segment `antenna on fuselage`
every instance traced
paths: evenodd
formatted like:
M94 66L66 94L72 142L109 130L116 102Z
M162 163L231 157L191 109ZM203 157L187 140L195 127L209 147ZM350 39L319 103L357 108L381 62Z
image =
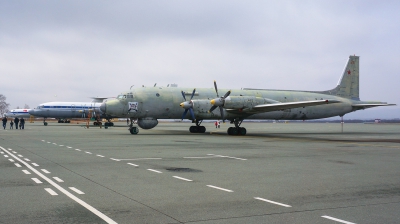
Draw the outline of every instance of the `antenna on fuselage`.
M156 87L157 83L156 84L155 82L154 87Z
M130 91L131 89L134 85L133 84L130 88Z

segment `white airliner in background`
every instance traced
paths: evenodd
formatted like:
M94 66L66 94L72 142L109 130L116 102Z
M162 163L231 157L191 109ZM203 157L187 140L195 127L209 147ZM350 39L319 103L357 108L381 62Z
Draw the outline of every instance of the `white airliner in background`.
M30 110L28 114L38 117L43 117L45 126L47 125L46 118L57 118L59 123L70 123L69 119L74 118L83 118L94 117L110 119L112 117L106 117L103 113L99 108L105 98L94 98L93 102L49 102L41 104L34 109ZM105 126L112 126L112 122L107 122Z
M29 111L32 109L14 109L4 114L5 117L9 117L28 118L32 115L29 114Z

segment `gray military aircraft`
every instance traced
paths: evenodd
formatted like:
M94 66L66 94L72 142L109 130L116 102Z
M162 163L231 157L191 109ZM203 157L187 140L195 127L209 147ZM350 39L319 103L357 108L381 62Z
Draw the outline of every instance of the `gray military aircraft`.
M384 102L370 101L361 101L359 97L359 56L350 56L346 67L337 86L331 90L323 91L306 91L284 90L256 89L245 88L238 90L219 90L226 93L220 96L215 80L213 88L204 88L185 91L181 91L177 88L151 87L144 87L134 88L129 91L123 92L115 99L104 102L99 109L107 115L118 117L126 117L131 119L131 124L129 129L131 134L138 134L139 128L133 126L133 120L137 120L138 126L143 129L152 129L158 124L158 119L190 119L196 125L189 128L191 133L203 133L207 130L201 124L203 120L229 120L234 126L227 129L228 135L245 135L247 131L244 127L240 127L243 120L251 119L260 120L264 119L283 120L300 120L317 119L338 116L342 117L348 113L373 107L395 105Z

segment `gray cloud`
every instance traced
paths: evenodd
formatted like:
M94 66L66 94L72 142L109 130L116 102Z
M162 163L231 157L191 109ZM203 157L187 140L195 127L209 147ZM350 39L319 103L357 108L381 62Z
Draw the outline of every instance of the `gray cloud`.
M237 88L246 87L280 89L324 90L335 86L350 54L361 55L361 98L365 100L380 100L400 104L399 75L400 44L399 39L400 29L395 22L400 20L398 12L399 6L398 2L338 1L318 2L306 1L138 1L5 1L0 8L0 71L6 82L0 82L1 93L5 95L11 107L22 106L26 103L32 107L47 101L86 101L91 96L114 96L133 85L166 85L170 83L178 83L180 87L211 87L216 79L220 88ZM379 109L375 114L387 113L400 118L399 107Z

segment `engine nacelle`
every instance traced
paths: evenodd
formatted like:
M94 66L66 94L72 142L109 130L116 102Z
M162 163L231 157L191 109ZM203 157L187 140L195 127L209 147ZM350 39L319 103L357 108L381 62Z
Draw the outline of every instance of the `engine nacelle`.
M151 129L158 125L158 120L154 118L148 117L146 118L142 118L138 119L137 124L138 122L138 126L143 129Z
M225 103L223 107L226 109L236 109L251 108L257 105L274 103L278 103L278 101L273 100L265 98L258 97L252 96L230 96L225 99Z

